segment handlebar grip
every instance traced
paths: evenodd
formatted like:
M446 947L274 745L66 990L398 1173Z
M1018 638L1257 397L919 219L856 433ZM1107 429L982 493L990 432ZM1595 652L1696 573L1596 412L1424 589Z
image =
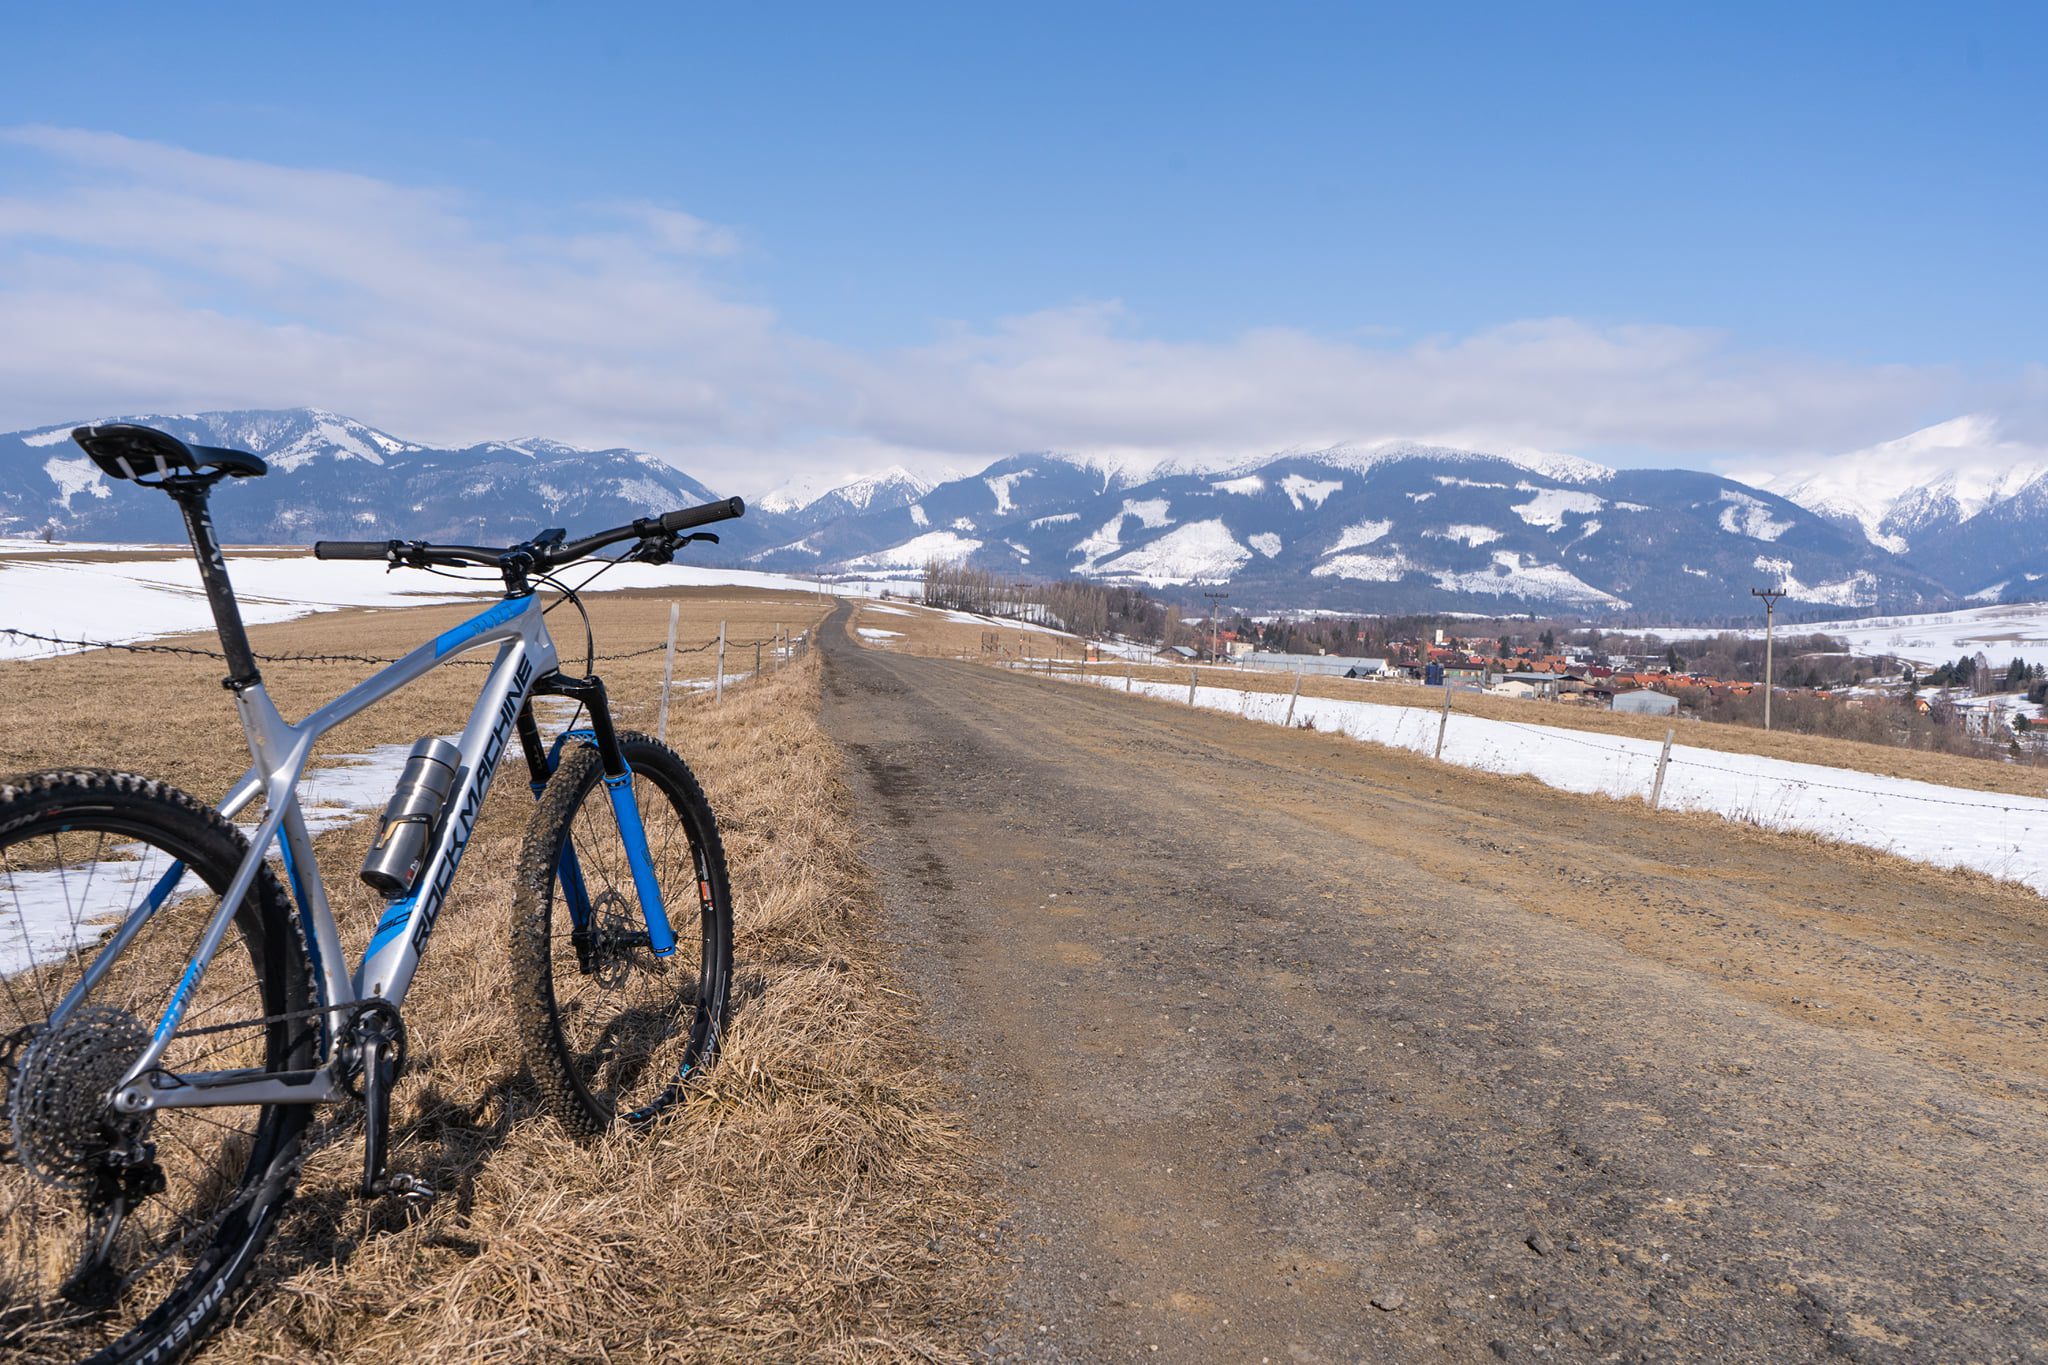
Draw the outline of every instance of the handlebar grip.
M745 504L742 498L735 496L727 499L693 508L667 513L658 518L663 531L674 532L709 523L742 517L745 511Z
M320 560L362 560L383 562L387 560L396 541L387 540L370 542L350 541L316 541L313 546L313 557Z

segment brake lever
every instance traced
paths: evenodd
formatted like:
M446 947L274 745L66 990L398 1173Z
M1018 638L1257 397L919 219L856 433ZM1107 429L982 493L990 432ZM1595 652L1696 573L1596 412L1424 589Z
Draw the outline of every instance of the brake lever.
M677 552L690 543L697 541L720 543L716 533L698 532L689 534L667 533L643 538L625 558L633 561L654 564L671 564Z

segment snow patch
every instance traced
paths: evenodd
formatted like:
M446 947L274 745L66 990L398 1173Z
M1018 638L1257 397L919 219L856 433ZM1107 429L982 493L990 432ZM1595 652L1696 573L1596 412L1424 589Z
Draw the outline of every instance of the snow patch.
M1722 490L1721 501L1728 503L1719 516L1719 526L1726 532L1764 541L1775 541L1795 524L1790 521L1776 519L1767 505L1755 498L1732 490Z
M981 548L983 541L960 536L950 531L933 531L893 547L847 560L846 567L860 569L921 570L932 561L951 562L965 559Z
M1867 607L1876 602L1878 587L1877 577L1868 571L1859 570L1836 582L1810 585L1802 583L1795 575L1793 563L1788 559L1758 555L1752 565L1761 572L1775 575L1787 596L1793 600L1834 606Z
M1469 572L1437 571L1434 576L1440 589L1487 595L1516 596L1582 605L1623 609L1630 604L1577 578L1561 566L1524 562L1524 557L1515 551L1494 551L1492 569Z
M1281 537L1274 533L1267 532L1252 535L1247 538L1248 543L1262 555L1270 559L1276 557L1281 552L1283 545Z
M1252 558L1252 552L1237 542L1221 519L1187 523L1141 547L1123 553L1100 567L1103 573L1137 580L1159 587L1201 580L1227 580Z
M71 459L52 457L44 463L43 470L58 488L59 500L66 510L70 510L72 496L86 491L96 498L105 499L112 494L105 477L89 458L81 456Z
M1519 484L1517 489L1534 494L1529 502L1516 505L1511 508L1527 524L1555 532L1563 528L1565 516L1569 514L1587 515L1602 510L1606 505L1605 500L1589 493L1559 489L1540 489L1530 484Z
M1319 508L1330 496L1344 488L1341 480L1323 481L1310 479L1300 475L1290 474L1281 480L1281 486L1297 511L1303 510L1305 502Z
M1259 494L1266 488L1265 480L1261 476L1254 474L1236 478L1210 482L1209 487L1217 491L1247 496Z
M1394 524L1389 520L1365 520L1342 529L1325 553L1332 554L1374 543L1388 534Z
M1352 554L1334 555L1312 569L1310 574L1317 577L1336 577L1372 582L1393 582L1420 568L1396 551L1386 555Z
M1460 542L1472 547L1479 547L1502 538L1503 533L1491 527L1466 524L1451 524L1441 531L1432 529L1423 531L1423 536Z
M1150 499L1141 501L1126 500L1123 505L1124 513L1138 518L1141 524L1148 529L1158 529L1172 524L1169 501L1162 499Z
M914 503L909 506L909 511L913 524L921 528L930 526L930 520L928 514L920 503Z
M1062 524L1079 520L1079 512L1065 512L1032 519L1029 523L1031 529L1041 529L1047 526Z
M996 501L995 512L1000 515L1008 514L1016 509L1012 497L1012 490L1016 483L1030 476L1031 470L1023 470L999 476L988 477L983 480L994 496Z

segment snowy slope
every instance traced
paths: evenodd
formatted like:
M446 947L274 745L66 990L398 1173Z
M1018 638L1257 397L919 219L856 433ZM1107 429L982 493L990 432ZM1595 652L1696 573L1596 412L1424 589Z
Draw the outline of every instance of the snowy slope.
M2048 452L2005 439L1996 419L1983 415L1966 415L1801 469L1786 471L1762 470L1739 476L1832 520L1859 528L1873 543L1896 553L1908 553L1927 537L1955 527L2008 500L2048 475Z

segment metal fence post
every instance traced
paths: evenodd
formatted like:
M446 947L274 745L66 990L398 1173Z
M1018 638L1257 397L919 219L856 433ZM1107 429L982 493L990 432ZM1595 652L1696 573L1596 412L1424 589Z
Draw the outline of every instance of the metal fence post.
M726 631L726 622L722 619L719 627L714 702L722 701L722 697L725 675Z
M1451 686L1448 681L1444 685L1444 698L1434 756L1440 761L1451 707Z
M1297 671L1294 680L1283 728L1291 728L1294 714L1302 683L1303 675L1301 671Z
M1652 810L1660 809L1661 793L1664 782L1676 729L1668 728L1657 765L1650 802Z

